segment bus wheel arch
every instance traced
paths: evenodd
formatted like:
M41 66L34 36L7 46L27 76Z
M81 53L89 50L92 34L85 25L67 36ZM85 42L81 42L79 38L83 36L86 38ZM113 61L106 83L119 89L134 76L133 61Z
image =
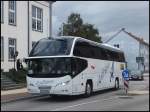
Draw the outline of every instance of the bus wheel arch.
M85 92L85 97L87 97L91 96L91 95L93 91L93 83L91 79L89 79L86 81Z

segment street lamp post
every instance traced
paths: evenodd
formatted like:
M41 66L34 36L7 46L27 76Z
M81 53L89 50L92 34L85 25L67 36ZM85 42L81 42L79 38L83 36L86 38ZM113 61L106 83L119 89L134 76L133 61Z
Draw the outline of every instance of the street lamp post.
M18 55L18 51L15 51L14 55L13 53L14 61L14 71L15 69L15 65L16 59Z
M18 55L18 51L13 52L12 50L11 52L12 57L13 55L14 61L14 66L13 75L15 75L15 69L16 71L15 66L16 59Z
M64 33L64 23L62 23L62 30L61 34L63 37Z

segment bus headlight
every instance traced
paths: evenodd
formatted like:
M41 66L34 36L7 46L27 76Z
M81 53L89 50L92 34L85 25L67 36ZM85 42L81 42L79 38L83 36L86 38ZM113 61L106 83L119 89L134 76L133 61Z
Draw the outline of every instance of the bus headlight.
M63 86L68 84L70 82L68 81L62 83Z
M34 84L30 83L29 82L29 86L34 86Z
M56 86L61 85L65 86L66 85L71 81L65 81L67 82L63 82L56 84Z

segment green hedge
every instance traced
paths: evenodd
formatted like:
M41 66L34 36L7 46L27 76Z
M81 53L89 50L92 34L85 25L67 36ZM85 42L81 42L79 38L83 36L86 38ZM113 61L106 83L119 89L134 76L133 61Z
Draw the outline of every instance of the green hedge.
M26 78L27 70L24 69L16 71L17 70L11 69L10 68L9 72L3 72L4 76L5 75L17 83L26 83Z

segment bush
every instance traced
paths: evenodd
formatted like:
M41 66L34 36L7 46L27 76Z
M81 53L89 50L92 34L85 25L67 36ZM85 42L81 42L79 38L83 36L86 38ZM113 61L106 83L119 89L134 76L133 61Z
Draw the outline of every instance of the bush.
M4 72L3 74L5 75L17 83L25 83L26 82L26 78L27 70L24 69L16 71L15 69L10 69L9 72Z

